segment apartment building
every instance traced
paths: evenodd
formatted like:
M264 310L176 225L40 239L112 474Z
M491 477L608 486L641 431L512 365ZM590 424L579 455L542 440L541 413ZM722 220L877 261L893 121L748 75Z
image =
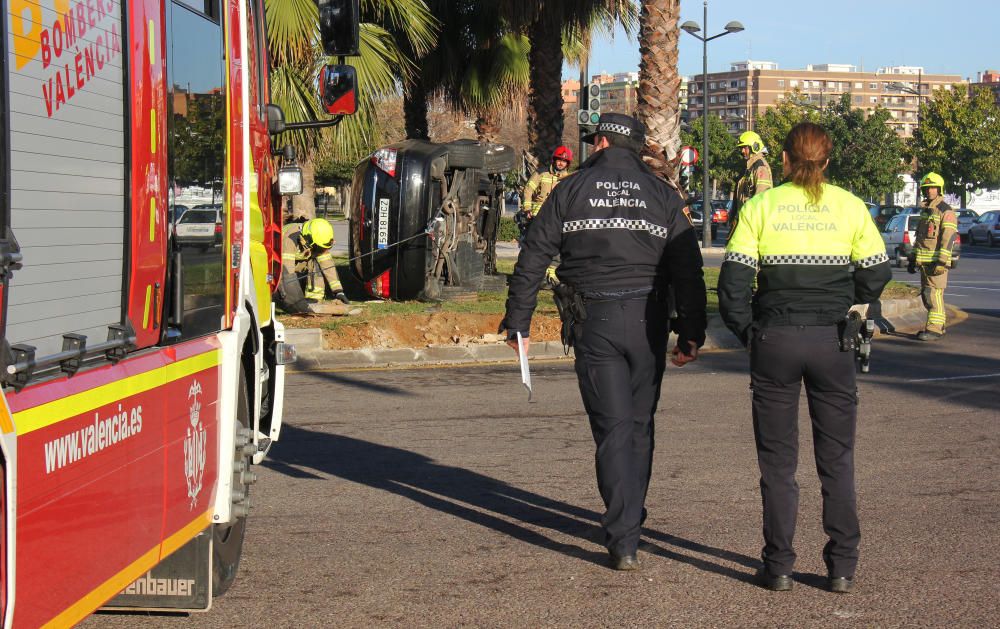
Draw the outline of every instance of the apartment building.
M814 106L821 107L832 101L840 99L842 94L850 94L853 106L870 112L879 106L888 109L891 117L888 123L900 136L909 137L918 123L918 105L922 99L931 96L936 89L953 89L953 85L965 83L961 76L949 74L925 74L922 67L908 66L883 67L874 72L859 71L856 66L845 64L808 65L805 69L781 70L775 62L749 60L733 62L729 72L708 73L707 111L721 117L734 135L753 127L754 121L768 108L773 107L789 94L798 91ZM689 79L688 106L692 120L703 114L705 104L702 74Z
M985 70L987 71L977 73L977 80L969 86L972 88L983 87L991 90L994 94L996 104L1000 107L1000 73L996 70Z

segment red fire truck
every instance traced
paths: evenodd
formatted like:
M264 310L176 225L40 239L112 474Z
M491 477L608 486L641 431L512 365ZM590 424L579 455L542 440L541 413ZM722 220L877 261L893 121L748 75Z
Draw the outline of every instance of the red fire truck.
M281 435L284 365L295 358L271 304L281 265L281 194L301 193L301 172L286 160L276 163L271 138L285 128L280 109L270 105L263 0L2 0L0 91L0 398L0 615L4 627L71 626L101 606L153 609L204 609L233 583L241 554L254 465ZM320 0L319 15L326 28L346 18L356 40L357 0ZM344 66L328 66L323 103L333 112L343 84Z

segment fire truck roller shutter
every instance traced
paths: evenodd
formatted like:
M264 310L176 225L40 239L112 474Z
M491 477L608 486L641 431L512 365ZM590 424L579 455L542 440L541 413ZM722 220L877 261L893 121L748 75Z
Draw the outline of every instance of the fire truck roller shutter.
M10 281L6 337L11 344L23 343L35 346L37 357L55 353L62 349L62 335L71 332L87 335L91 343L106 341L109 325L121 322L124 263L126 165L121 6L119 0L105 0L89 19L66 27L66 15L57 14L52 0L41 0L39 10L10 16L8 49L4 65L9 87L10 125L10 183L11 227L21 247L23 266ZM14 38L15 31L26 36Z

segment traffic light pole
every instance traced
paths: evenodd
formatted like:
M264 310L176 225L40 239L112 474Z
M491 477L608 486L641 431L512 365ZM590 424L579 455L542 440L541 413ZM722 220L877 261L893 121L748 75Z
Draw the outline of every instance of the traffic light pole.
M580 66L579 110L580 111L589 108L589 85L587 81L589 70L589 49L585 54ZM578 134L580 138L579 142L578 159L578 165L587 159L587 143L583 141L583 134ZM576 118L579 127L579 113Z
M709 142L708 104L709 100L707 51L708 37L701 37L703 44L703 92L702 96L703 148L702 162L703 172L703 186L702 195L703 247L708 248L712 247L711 228L712 215L711 202L709 198L710 163ZM704 34L708 35L708 2L705 0L703 20Z

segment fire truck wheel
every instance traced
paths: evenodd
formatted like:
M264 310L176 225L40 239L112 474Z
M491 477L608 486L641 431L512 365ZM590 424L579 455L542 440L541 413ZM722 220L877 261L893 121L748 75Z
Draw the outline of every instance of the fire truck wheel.
M246 516L235 518L231 523L213 525L213 596L221 596L226 592L235 580L241 556L246 527ZM237 405L236 430L243 428L250 428L250 414L245 373L241 369ZM244 503L249 500L249 484L241 481L245 478L240 472L234 470L232 486L234 490L241 490L245 494ZM243 469L248 470L251 463L251 457L242 453L241 448L237 448L234 454L235 462L244 462Z

